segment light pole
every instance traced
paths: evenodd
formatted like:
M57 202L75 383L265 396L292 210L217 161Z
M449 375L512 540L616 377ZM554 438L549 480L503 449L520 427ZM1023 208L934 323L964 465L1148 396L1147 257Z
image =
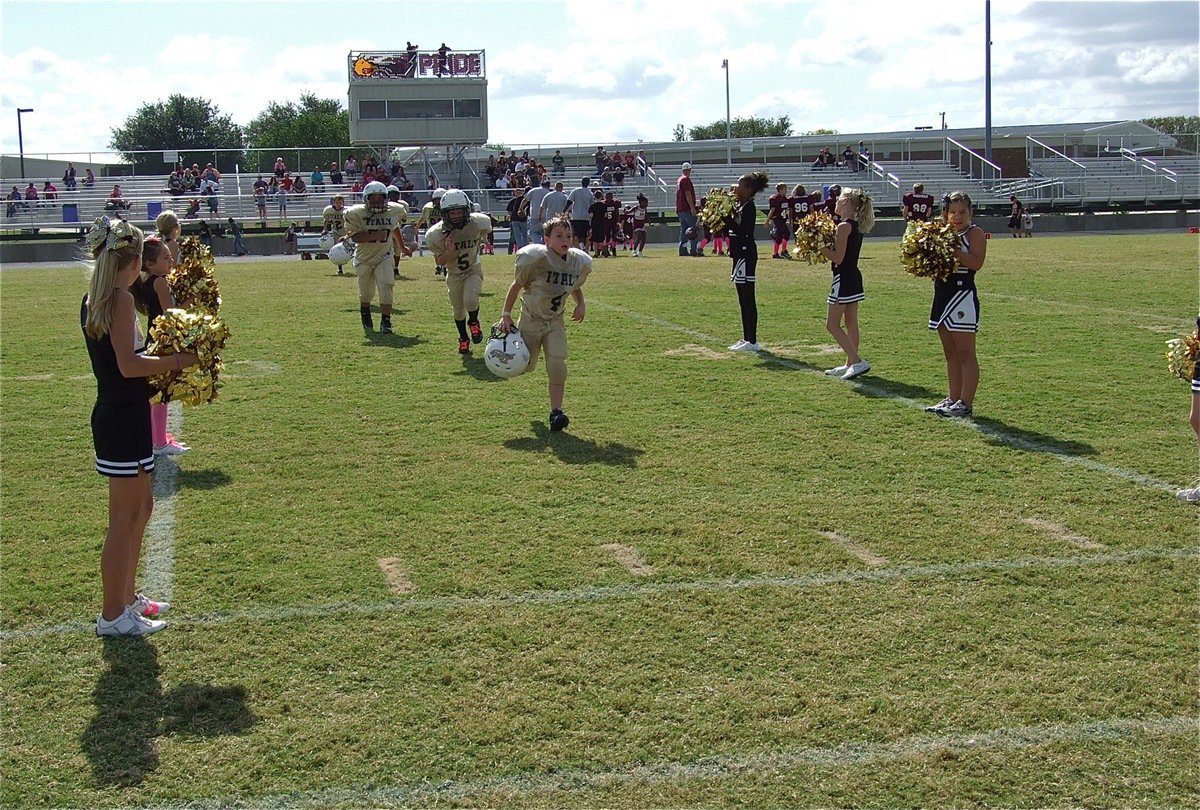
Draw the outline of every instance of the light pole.
M23 153L23 137L21 119L22 113L30 113L34 111L32 108L17 108L18 127L19 149L21 175L22 179L26 178Z
M731 155L731 134L730 111L729 72L729 64L727 59L723 59L722 66L725 71L726 95L727 108L726 113L726 121L727 161L727 165L731 166L732 162Z

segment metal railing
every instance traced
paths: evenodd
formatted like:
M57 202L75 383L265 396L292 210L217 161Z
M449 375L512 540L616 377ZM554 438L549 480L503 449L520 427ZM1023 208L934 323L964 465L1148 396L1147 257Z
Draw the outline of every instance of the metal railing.
M944 143L944 158L948 164L954 167L966 176L980 180L984 183L994 185L1003 180L1003 173L1001 168L956 140L946 137Z

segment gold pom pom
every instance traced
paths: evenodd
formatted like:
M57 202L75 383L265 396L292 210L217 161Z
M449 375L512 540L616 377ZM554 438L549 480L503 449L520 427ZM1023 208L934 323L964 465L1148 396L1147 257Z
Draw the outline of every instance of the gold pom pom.
M796 256L804 260L810 265L829 260L819 252L823 248L832 249L834 245L836 225L830 215L824 212L813 212L800 219L796 225L796 231L794 239Z
M700 214L701 221L715 234L722 234L726 232L736 217L736 202L728 190L720 188L711 188L706 196L706 203Z
M1173 376L1187 380L1192 379L1196 363L1200 360L1200 330L1184 337L1167 341L1168 349L1166 353L1168 369Z
M212 402L217 398L220 386L218 378L223 366L220 353L229 337L229 330L219 318L210 313L172 308L156 319L146 351L148 355L163 356L181 352L195 353L199 359L197 364L188 368L150 377L151 402L158 405L174 399L190 405Z
M195 237L189 237L180 241L180 261L167 276L167 281L177 306L184 309L204 311L216 315L220 307L220 295L214 273L215 264L210 249Z
M930 222L910 221L901 242L901 263L906 272L918 277L942 280L949 278L958 265L955 252L959 247L959 239L952 226L948 223L939 220Z

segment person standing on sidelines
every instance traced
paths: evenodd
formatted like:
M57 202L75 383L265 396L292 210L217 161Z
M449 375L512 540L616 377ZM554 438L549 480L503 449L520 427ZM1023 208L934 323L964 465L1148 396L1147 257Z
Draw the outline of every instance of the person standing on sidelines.
M581 185L572 190L568 196L565 212L569 217L575 240L574 246L586 252L590 229L590 215L589 210L595 199L594 193L589 187L590 179L586 176L581 178Z
M539 206L537 220L539 229L542 233L543 238L541 244L544 244L544 237L545 223L558 216L563 214L566 210L569 200L564 190L564 184L560 181L554 184L554 189L544 196Z
M757 341L758 315L755 296L757 249L754 239L756 220L755 195L765 189L770 181L764 172L756 171L742 176L733 189L735 201L734 218L728 221L729 253L733 263L731 280L737 290L743 337L728 348L732 351L743 352L759 352L761 348Z
M772 239L772 258L791 260L787 247L790 236L788 221L790 210L790 205L786 183L779 182L776 187L776 193L768 197L768 206L767 221Z
M1018 238L1022 226L1023 206L1015 195L1010 195L1009 200L1011 208L1011 213L1007 225L1013 238Z
M538 186L529 189L524 196L522 204L525 210L529 235L529 242L535 244L542 244L543 240L540 213L541 204L547 195L551 193L551 184L549 179L543 179Z
M322 237L329 235L333 237L336 243L346 241L345 214L345 197L341 194L337 194L332 199L331 204L325 207L322 214L323 227L321 233ZM344 275L343 267L338 266L337 275ZM347 247L352 254L354 245L350 242Z
M681 176L677 179L676 200L676 211L680 219L679 256L698 256L703 255L698 248L699 233L697 227L699 208L695 191L691 178L692 167L690 162L683 162L681 169Z
M839 195L834 204L834 212L839 220L835 230L835 239L833 248L822 248L820 252L831 261L833 280L830 293L827 299L827 329L847 355L846 363L824 373L845 380L854 379L870 369L870 364L859 356L859 343L858 304L865 299L861 270L858 265L863 235L872 229L874 222L873 201L863 189L849 188Z
M447 268L446 284L459 339L458 349L461 356L471 353L471 343L480 343L483 337L478 315L483 276L479 253L492 229L491 217L484 213L472 213L472 206L466 194L462 190L453 189L446 192L441 201L442 220L427 231L427 243L438 264Z
M970 196L963 192L954 192L949 197L946 218L958 235L959 247L954 253L959 267L944 281L935 279L933 300L928 327L937 331L942 346L947 368L948 394L942 401L926 408L927 412L949 417L968 418L973 415L973 401L979 383L980 373L976 349L976 336L979 326L979 305L975 277L985 262L987 244L985 232L973 222L973 206Z
M229 217L228 222L233 240L232 253L236 256L243 256L248 254L248 250L244 241L244 229L233 217Z
M510 226L510 251L514 252L519 250L529 243L528 218L528 207L525 200L526 192L524 185L518 185L515 190L513 198L507 204Z
M393 332L391 320L394 282L392 261L394 232L399 226L396 209L392 208L387 199L386 185L374 180L363 187L364 202L349 209L345 216L345 225L348 236L356 245L353 262L358 281L361 320L364 330L374 329L371 306L376 290L379 295L381 316L379 333L388 334Z
M934 199L932 195L925 194L923 183L914 183L912 191L903 195L902 202L902 212L905 222L916 221L927 221L932 218L934 210Z
M1200 441L1200 361L1194 365L1191 381L1191 404L1189 416L1189 423L1199 443ZM1200 481L1193 486L1176 492L1176 497L1183 502L1200 505ZM1200 338L1200 317L1196 319L1196 335Z
M152 474L155 464L152 443L148 377L193 366L198 360L195 354L181 353L160 357L143 355L133 295L129 292L142 267L143 233L135 226L118 218L100 217L90 228L85 239L94 263L80 310L80 321L93 373L97 383L97 398L90 417L97 472L108 477L108 526L100 562L104 606L94 625L97 636L142 637L166 628L166 623L153 617L169 611L170 604L151 600L134 590L145 530L153 510Z

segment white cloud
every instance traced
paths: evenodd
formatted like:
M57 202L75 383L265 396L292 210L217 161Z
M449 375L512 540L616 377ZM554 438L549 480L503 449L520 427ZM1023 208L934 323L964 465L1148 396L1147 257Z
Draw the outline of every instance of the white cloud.
M1196 76L1198 60L1196 51L1178 49L1165 51L1159 48L1143 48L1135 50L1128 50L1120 52L1117 57L1117 65L1123 72L1124 81L1137 84L1159 84L1187 80Z

